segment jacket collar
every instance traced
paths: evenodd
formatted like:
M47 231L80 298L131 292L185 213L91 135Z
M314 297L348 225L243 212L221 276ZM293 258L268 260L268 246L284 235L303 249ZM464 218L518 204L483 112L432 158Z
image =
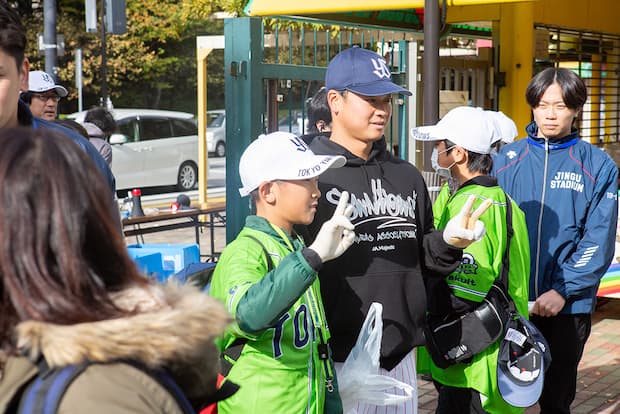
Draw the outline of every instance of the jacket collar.
M477 185L485 187L493 187L498 186L497 178L487 175L482 175L474 177L462 184L459 188L463 188L470 185Z
M561 149L566 148L576 144L579 140L578 129L573 127L570 134L558 139L550 140L548 145L550 150ZM535 122L531 122L526 128L526 131L528 135L527 139L528 143L538 147L545 148L545 139L537 136L538 132L538 127Z
M254 230L264 233L277 240L281 243L288 244L281 236L273 227L264 217L254 215L250 215L246 217L245 226ZM298 248L297 243L299 243L299 237L295 232L292 237L288 236L290 244L291 243Z

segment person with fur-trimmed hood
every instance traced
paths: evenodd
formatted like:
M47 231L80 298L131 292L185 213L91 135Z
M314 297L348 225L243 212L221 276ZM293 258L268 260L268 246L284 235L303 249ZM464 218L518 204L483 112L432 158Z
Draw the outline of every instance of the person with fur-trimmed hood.
M198 410L214 397L220 356L213 339L222 333L231 320L222 305L190 285L157 285L139 273L128 253L114 217L101 193L106 191L107 185L86 153L68 138L48 129L7 128L0 131L0 184L3 190L0 200L0 342L0 412L16 412L24 389L43 372L88 362L86 369L69 385L60 402L58 412L117 413L183 413L179 399L149 373L164 372L176 383L194 409Z

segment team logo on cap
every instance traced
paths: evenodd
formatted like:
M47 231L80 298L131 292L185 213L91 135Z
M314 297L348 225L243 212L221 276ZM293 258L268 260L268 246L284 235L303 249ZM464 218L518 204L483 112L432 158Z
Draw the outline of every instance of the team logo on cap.
M373 65L374 69L373 73L379 78L382 79L384 78L389 79L391 78L391 73L384 60L380 58L371 58L371 61Z
M48 83L54 83L53 79L46 73L42 71L41 76L43 80L44 81Z
M291 143L295 146L297 151L304 152L308 151L309 149L302 139L298 137L294 137L289 139Z

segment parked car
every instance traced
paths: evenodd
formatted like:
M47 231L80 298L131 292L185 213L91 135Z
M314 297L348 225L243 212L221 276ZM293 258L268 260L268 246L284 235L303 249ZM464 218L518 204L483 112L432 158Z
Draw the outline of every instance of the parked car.
M289 132L297 136L300 136L304 134L304 119L300 113L294 112L290 114L279 120L278 127L279 131ZM306 119L305 123L307 123Z
M218 110L211 110L207 111L207 117L206 121L207 127L206 133L207 149L208 152L218 157L225 157L226 141L226 117L225 110L220 109Z
M197 121L192 114L183 112L142 109L115 109L111 112L118 124L118 133L109 137L113 152L112 171L116 178L116 186L118 190L155 186L175 185L179 191L191 190L197 186L198 174L197 160L198 148ZM86 110L68 115L67 117L83 123Z

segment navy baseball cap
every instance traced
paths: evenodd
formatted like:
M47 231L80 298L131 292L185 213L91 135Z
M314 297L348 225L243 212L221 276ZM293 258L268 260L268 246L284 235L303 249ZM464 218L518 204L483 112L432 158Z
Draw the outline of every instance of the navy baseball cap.
M394 83L393 83L390 70L382 57L373 51L361 48L358 45L353 47L343 50L332 59L327 68L325 79L325 86L327 90L331 89L341 91L347 90L365 96L380 96L395 93L400 93L406 95L412 95L412 92Z
M500 394L505 401L516 407L528 407L536 403L541 395L544 383L544 373L552 361L548 344L544 337L534 324L520 316L510 321L505 337L500 344L497 366L497 381Z

